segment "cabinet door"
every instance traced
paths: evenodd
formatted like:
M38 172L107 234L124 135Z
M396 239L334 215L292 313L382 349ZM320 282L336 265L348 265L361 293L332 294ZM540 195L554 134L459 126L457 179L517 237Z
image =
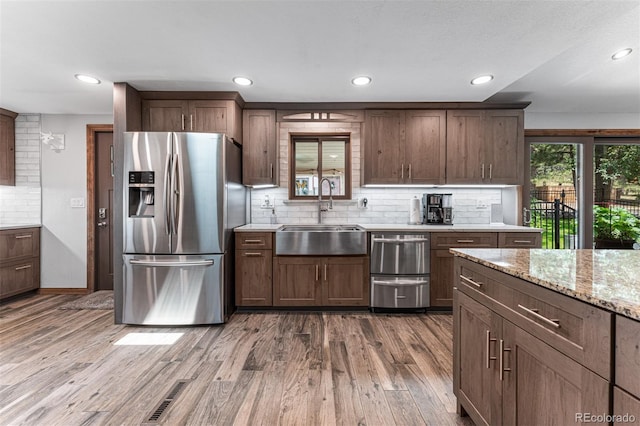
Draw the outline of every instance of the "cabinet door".
M274 257L274 267L275 271L273 295L273 306L317 306L322 304L322 297L320 283L320 272L322 259L308 256L296 257L281 256L279 257Z
M39 258L30 258L20 261L16 261L12 263L5 263L0 268L0 299L16 295L28 291L33 290L38 288L40 284L40 271Z
M503 341L498 343L497 361L499 372L502 366L503 402L503 425L528 424L575 424L580 413L604 414L609 412L609 385L606 380L506 320L503 323Z
M402 166L409 167L403 163L404 155L405 123L405 112L400 110L381 110L377 111L366 111L365 118L364 150L365 154L364 165L364 183L371 184L395 184L402 183L406 173Z
M272 306L272 250L236 250L235 278L236 288L236 306Z
M322 304L328 306L369 306L369 301L368 262L366 257L339 257L335 258L327 258L323 264L322 279L322 290L323 296Z
M430 302L431 306L438 307L451 307L453 298L453 273L454 255L447 250L431 250L431 256Z
M485 112L484 131L484 157L485 169L484 182L494 184L509 184L524 185L524 126L523 122L524 118L523 110L491 110Z
M243 183L246 185L278 184L277 173L278 146L276 132L276 114L275 110L245 110L243 113Z
M618 387L619 386L614 386L613 395L613 405L614 425L621 425L630 424L635 421L635 422L640 421L640 399L636 398ZM637 371L635 376L637 380Z
M188 102L183 100L145 100L143 103L143 131L183 131L188 130L188 123L185 122L188 120Z
M197 132L228 133L228 113L226 101L202 100L193 100L189 102L189 113L187 129L191 131Z
M406 135L404 159L405 171L405 183L420 184L445 184L446 148L446 111L418 110L408 110L406 114L406 123L405 128Z
M501 325L502 319L489 309L463 293L456 291L454 343L454 391L460 402L464 403L465 409L477 425L500 424L502 391L498 377L498 368L496 356L498 348L496 343L500 338Z
M0 185L15 185L15 122L13 117L6 115L0 114Z
M484 127L483 122L484 112L480 110L448 110L447 115L447 127L446 182L452 184L483 183L484 149ZM484 166L488 169L488 164ZM489 170L485 170L485 175Z

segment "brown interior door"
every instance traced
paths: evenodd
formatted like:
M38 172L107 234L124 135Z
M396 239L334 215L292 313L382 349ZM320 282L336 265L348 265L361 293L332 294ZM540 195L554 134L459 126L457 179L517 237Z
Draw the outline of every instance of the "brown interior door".
M95 215L96 219L95 228L95 240L96 244L95 251L96 277L95 290L113 290L113 229L112 225L113 209L113 181L112 170L113 132L97 132L95 136L96 146L96 157L95 161L96 171Z

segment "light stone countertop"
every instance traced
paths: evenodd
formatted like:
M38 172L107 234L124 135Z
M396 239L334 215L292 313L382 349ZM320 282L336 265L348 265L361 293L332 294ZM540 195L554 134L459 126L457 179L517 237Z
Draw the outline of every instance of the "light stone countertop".
M594 250L498 249L449 249L453 254L491 268L594 305L640 321L640 250Z
M542 232L542 229L510 225L476 225L472 224L448 225L425 225L381 224L361 224L355 223L368 231L400 231L404 232L408 231L427 232ZM249 224L235 228L234 232L274 232L286 224ZM323 225L333 225L328 222Z
M19 224L7 225L3 224L1 225L0 226L0 230L8 230L19 229L36 228L40 228L43 226L40 224Z

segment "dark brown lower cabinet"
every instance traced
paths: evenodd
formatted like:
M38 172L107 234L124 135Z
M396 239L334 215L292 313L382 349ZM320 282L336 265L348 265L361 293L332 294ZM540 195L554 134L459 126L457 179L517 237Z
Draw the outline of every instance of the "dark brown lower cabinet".
M236 305L241 307L246 306L272 306L272 250L236 250L235 262L236 292Z
M369 306L368 257L364 256L352 257L324 257L302 256L276 256L274 262L273 306Z

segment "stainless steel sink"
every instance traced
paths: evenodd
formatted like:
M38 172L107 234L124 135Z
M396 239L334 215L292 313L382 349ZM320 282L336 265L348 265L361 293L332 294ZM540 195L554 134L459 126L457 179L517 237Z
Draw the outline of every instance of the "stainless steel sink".
M355 225L322 225L285 225L276 232L276 255L312 255L316 256L333 255L359 255L367 253L366 231L362 227Z

